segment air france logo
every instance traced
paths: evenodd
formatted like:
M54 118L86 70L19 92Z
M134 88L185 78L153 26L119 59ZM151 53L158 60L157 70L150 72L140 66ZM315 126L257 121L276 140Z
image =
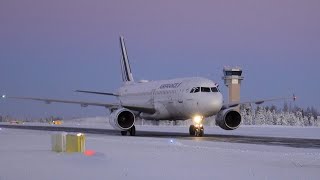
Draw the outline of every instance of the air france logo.
M174 83L170 84L162 84L160 87L160 89L171 88L175 88L179 87L181 83Z

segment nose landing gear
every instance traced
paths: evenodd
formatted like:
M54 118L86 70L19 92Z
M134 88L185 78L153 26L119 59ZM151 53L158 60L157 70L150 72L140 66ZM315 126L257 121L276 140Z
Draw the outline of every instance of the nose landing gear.
M190 125L189 129L189 133L191 136L195 136L202 137L204 134L204 128L201 122L202 122L203 118L203 116L195 116L193 119L193 121L195 125Z
M192 136L202 137L204 134L204 128L202 124L198 125L199 124L195 125L190 125L189 130L189 134Z

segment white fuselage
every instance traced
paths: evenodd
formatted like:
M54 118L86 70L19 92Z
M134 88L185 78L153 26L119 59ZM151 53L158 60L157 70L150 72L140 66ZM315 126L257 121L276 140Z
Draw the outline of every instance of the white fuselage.
M184 78L136 83L128 83L121 87L118 92L120 103L123 105L135 106L155 109L155 113L141 113L140 116L145 119L158 120L182 120L191 118L195 115L200 115L206 117L217 114L221 109L223 102L222 94L218 91L216 83L208 79L197 77L191 78ZM191 89L199 89L193 91Z

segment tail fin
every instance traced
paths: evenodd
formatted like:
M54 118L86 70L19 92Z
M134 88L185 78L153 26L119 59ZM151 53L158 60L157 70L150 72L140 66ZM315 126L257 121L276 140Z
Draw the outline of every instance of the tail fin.
M132 82L134 81L133 76L131 72L131 69L130 64L128 58L126 49L124 39L121 35L120 37L120 43L122 56L121 61L122 80L125 82Z

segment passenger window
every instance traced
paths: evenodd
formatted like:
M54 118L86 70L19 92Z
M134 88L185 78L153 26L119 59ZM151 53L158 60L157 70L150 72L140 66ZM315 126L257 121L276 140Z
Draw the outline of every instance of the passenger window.
M201 87L201 92L211 92L209 87Z
M211 87L211 91L214 92L219 92L217 88L215 87Z

